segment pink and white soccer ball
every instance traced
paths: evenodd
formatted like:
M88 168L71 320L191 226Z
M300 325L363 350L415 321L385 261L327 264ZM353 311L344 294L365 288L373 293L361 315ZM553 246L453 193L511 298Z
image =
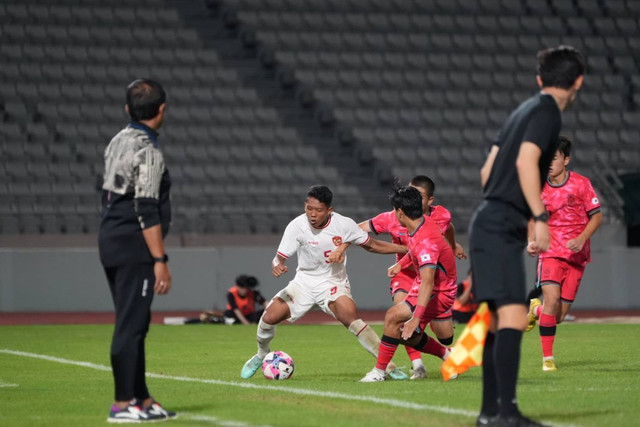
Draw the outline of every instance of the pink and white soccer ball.
M282 351L274 351L267 354L263 360L262 369L265 378L272 380L284 380L290 378L294 371L294 363L292 358L286 353Z

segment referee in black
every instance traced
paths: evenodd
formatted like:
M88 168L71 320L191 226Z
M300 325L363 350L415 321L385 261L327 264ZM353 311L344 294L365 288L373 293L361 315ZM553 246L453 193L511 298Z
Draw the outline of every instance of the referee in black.
M541 189L547 176L561 128L561 113L572 105L582 84L586 61L581 53L567 45L540 51L537 56L537 81L542 91L520 104L510 115L492 146L481 172L484 200L475 211L470 223L470 251L474 287L478 301L487 301L491 312L491 327L487 337L483 355L483 391L481 412L477 419L477 426L540 426L540 424L523 416L519 411L516 394L522 334L528 324L523 254L527 241L527 225L530 218L534 220L534 243L541 252L548 248L550 237L547 223L548 217L541 199Z
M128 85L126 96L126 110L132 121L112 139L104 152L105 167L102 197L102 216L99 234L99 252L115 307L116 320L111 347L111 362L115 385L115 401L110 411L108 422L146 422L175 417L175 412L167 411L150 396L145 379L145 340L151 318L150 309L155 292L161 295L169 293L172 278L168 266L163 240L167 233L171 219L170 192L170 179L158 141L157 130L163 125L166 103L166 94L160 84L151 80L139 79Z

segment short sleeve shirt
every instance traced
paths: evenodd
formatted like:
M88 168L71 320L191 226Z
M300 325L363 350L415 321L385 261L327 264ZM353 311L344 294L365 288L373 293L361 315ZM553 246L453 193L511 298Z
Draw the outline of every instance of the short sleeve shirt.
M540 258L560 258L577 265L586 265L590 260L590 241L586 241L581 252L575 253L566 247L568 241L577 237L585 228L591 215L601 210L600 203L589 179L577 173L568 171L568 176L564 183L553 185L548 181L542 190L542 199L546 209L550 216L548 221L551 238L550 247L546 252L540 253Z
M298 264L294 280L299 279L303 283L316 283L327 281L343 282L348 280L346 269L346 253L344 263L329 263L328 255L343 243L352 243L358 245L364 245L369 239L369 235L358 226L352 219L333 212L323 228L315 228L310 224L305 214L300 215L290 222L286 228L277 251L284 259L296 254L298 259Z
M410 236L408 245L409 253L413 263L414 268L418 271L423 268L436 268L434 287L434 291L449 291L457 288L457 275L454 255L452 249L443 236L437 224L429 218L425 216L423 221ZM421 280L419 275L417 275L415 284L409 295L416 293Z
M551 95L539 93L525 101L515 110L511 113L504 126L499 133L497 143L499 150L488 180L484 188L484 198L488 200L495 200L509 203L529 218L531 213L521 189L515 164L522 142L530 142L536 144L542 151L539 163L542 187L547 176L549 167L556 150L557 141L561 127L561 113L555 101Z

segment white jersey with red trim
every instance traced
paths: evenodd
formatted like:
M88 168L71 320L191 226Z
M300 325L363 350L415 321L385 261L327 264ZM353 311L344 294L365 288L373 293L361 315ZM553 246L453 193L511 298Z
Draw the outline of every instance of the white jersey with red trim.
M359 228L355 221L349 218L333 212L325 226L321 228L315 228L309 222L305 214L301 214L289 223L284 232L277 253L286 259L296 253L298 260L298 264L294 281L300 281L304 283L315 283L327 281L334 281L340 284L348 279L346 268L346 253L344 263L329 263L328 256L333 251L342 243L351 243L359 245L365 244L369 239L369 234Z

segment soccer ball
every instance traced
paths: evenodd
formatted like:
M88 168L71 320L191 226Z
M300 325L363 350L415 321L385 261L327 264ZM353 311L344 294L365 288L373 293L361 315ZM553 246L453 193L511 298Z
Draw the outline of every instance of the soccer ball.
M290 378L294 371L294 363L291 357L286 353L282 351L274 351L267 354L263 360L262 366L262 370L265 377L270 380L284 380Z

